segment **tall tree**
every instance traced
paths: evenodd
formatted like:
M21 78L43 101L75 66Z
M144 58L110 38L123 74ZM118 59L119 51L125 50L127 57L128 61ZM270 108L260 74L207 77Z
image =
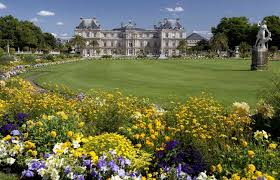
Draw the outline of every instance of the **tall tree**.
M217 52L228 50L228 39L226 35L222 33L218 33L216 34L215 34L212 38L210 42L211 42L211 48Z
M212 32L214 36L219 33L222 33L226 35L228 39L228 44L230 49L234 49L236 45L237 46L242 42L252 43L251 42L251 41L248 37L249 32L250 34L251 25L246 17L235 17L227 18L225 17L224 19L223 17L217 27L212 28ZM257 34L253 35L255 37L256 35Z
M79 35L75 35L70 41L70 44L75 47L77 51L81 53L81 50L86 47L86 41L83 37Z
M272 46L278 46L276 47L280 48L280 17L278 16L268 16L263 19L267 21L267 24L268 28L272 35L272 41L270 42L269 43L270 48Z
M179 43L177 47L177 50L181 51L180 52L180 54L185 54L187 50L187 44L186 40L183 40L179 41Z

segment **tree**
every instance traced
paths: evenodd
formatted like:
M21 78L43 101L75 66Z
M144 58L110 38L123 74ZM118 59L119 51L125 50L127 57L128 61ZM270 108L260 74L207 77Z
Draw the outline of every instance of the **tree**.
M272 41L270 42L269 43L270 48L272 46L277 46L279 50L280 48L280 17L278 16L268 16L263 19L266 20L266 25L267 23L268 28L272 35Z
M92 40L89 45L91 46L93 50L95 50L99 49L99 44L97 40Z
M239 46L239 49L241 57L242 58L248 57L250 55L250 51L251 47L247 42L241 42Z
M193 46L193 50L198 51L209 51L211 49L209 41L208 41L204 39L199 42L198 43L194 48Z
M219 54L220 51L224 51L228 50L228 39L226 35L222 33L218 33L212 37L211 42L211 48Z
M271 53L272 57L274 57L278 50L278 47L276 46L271 46L269 50Z
M249 44L251 44L252 38L256 39L256 34L250 34L252 25L251 25L246 17L236 17L228 18L224 17L226 18L222 18L220 22L217 27L211 29L214 36L219 33L221 33L225 34L228 39L228 45L230 49L234 49L236 45L237 46L242 42L246 42Z
M81 53L81 50L85 48L86 44L86 43L85 39L81 36L80 35L76 35L70 40L70 44L76 48L79 53Z
M181 40L180 42L179 40L179 45L177 46L177 50L179 50L181 55L186 53L187 48L187 44L186 40Z

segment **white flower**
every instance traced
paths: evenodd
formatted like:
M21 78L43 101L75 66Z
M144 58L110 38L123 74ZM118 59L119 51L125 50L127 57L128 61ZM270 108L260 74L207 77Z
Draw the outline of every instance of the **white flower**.
M115 176L111 176L111 180L122 180L122 178L117 175Z
M13 162L17 161L15 159L10 157L11 158L7 158L7 164L11 165L15 163Z
M73 144L73 148L77 149L77 148L81 147L80 146L79 142L74 140L72 143Z

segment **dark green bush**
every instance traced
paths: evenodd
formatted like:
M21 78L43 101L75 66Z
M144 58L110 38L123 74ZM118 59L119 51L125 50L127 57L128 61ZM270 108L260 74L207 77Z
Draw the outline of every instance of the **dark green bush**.
M53 55L45 55L44 57L43 55L43 59L50 61L54 61L55 59Z
M31 55L24 55L22 58L22 60L28 62L28 63L32 63L35 62L36 58L36 56L29 54Z
M9 64L10 62L15 60L15 57L13 56L8 55L4 55L0 57L0 64L6 65L4 64Z
M106 58L107 59L112 58L112 55L104 55L100 58Z

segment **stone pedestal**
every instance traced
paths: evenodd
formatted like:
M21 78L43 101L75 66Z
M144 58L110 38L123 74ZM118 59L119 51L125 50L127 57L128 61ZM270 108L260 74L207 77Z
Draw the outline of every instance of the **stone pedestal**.
M252 50L252 59L251 70L263 70L267 69L268 57L268 50L265 48L258 48L254 47Z

